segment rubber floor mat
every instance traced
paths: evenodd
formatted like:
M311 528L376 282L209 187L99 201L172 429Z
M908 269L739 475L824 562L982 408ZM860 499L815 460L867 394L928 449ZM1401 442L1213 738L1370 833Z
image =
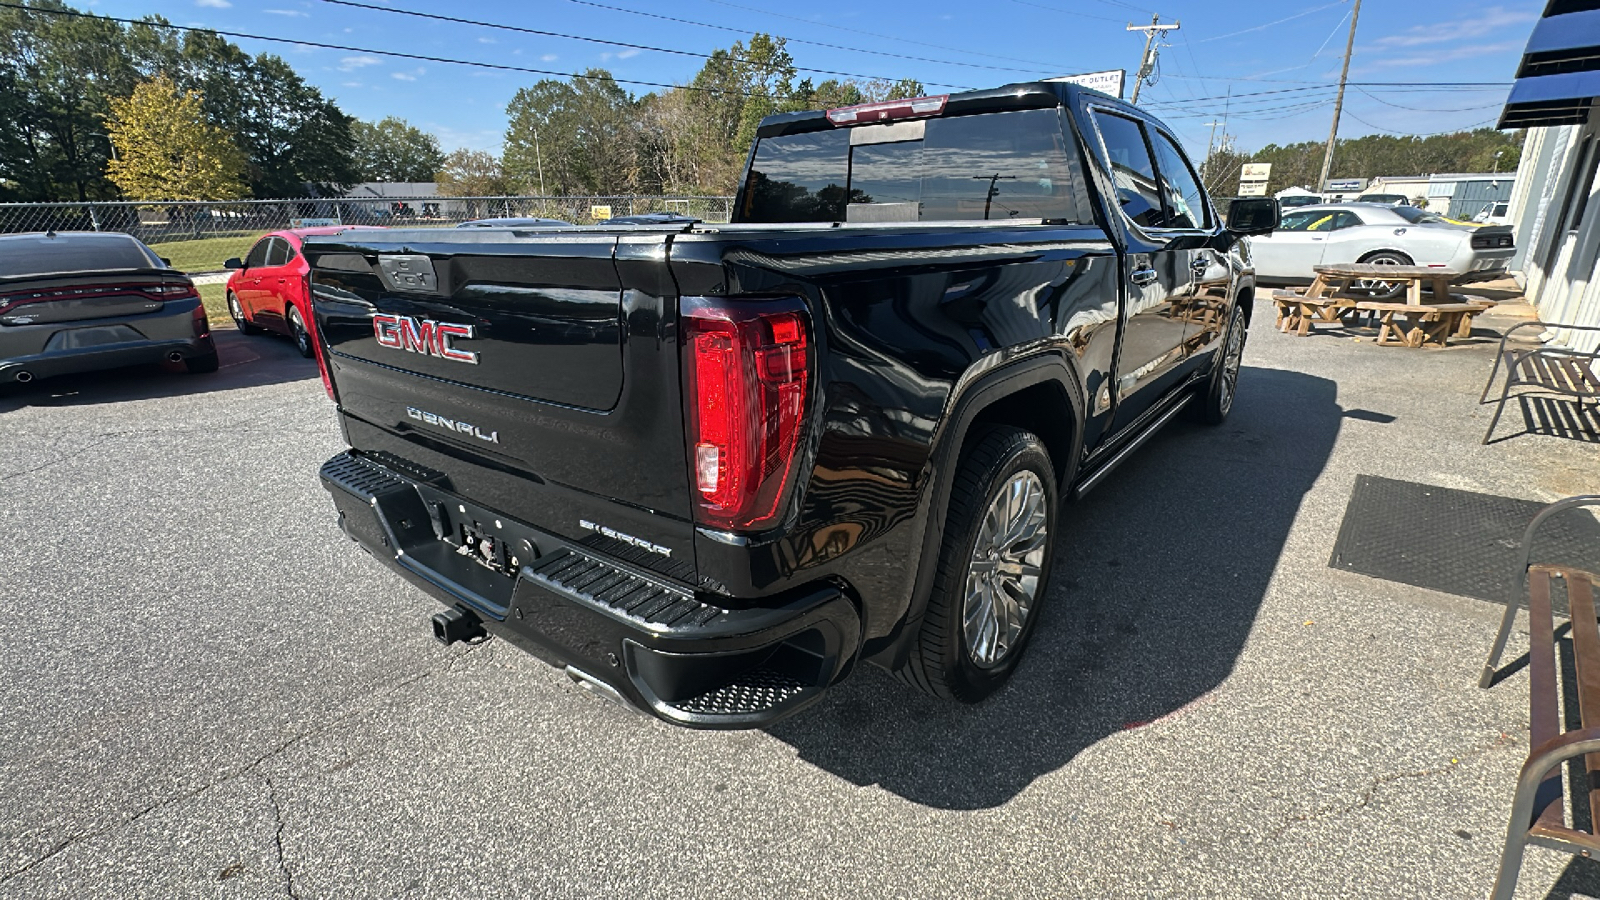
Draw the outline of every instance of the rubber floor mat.
M1424 588L1503 604L1519 588L1520 545L1526 528L1545 504L1537 502L1364 475L1359 475L1330 560L1331 567ZM1542 525L1534 543L1534 563L1561 564L1600 573L1600 524L1587 509L1562 512Z

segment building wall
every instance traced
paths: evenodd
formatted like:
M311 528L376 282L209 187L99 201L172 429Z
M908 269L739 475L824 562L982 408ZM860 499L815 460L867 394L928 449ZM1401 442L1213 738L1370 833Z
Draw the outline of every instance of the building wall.
M1519 250L1512 263L1540 320L1553 324L1600 326L1600 195L1600 180L1594 177L1600 160L1600 116L1588 124L1528 129L1521 165L1516 176L1509 209ZM1554 327L1544 335L1547 340L1585 353L1600 350L1600 334Z

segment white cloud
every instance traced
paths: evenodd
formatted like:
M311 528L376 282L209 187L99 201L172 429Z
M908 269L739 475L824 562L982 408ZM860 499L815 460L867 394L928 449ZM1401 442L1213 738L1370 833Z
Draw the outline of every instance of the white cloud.
M356 56L349 56L341 58L340 63L338 67L340 71L351 71L360 68L379 64L381 61L376 57L368 55L360 55Z
M390 76L400 81L412 82L416 81L418 77L426 73L425 67L417 67L413 73L401 72L392 72Z
M195 0L197 6L209 8L213 8L224 9L232 7L230 0Z
M1416 26L1400 33L1379 38L1371 43L1372 48L1389 48L1410 47L1449 42L1499 33L1538 19L1538 14L1532 10L1510 10L1495 5L1475 17L1439 21L1428 25Z
M476 39L479 43L486 44L494 44L498 43L494 38L488 37L480 37Z
M1487 57L1495 54L1522 50L1527 42L1521 37L1517 39L1485 44L1469 44L1446 48L1438 48L1408 56L1380 56L1366 61L1364 65L1358 66L1358 71L1397 68L1422 68L1445 63ZM1361 63L1359 51L1355 59Z
M555 54L545 54L540 57L541 62L554 62L558 60L559 56Z
M278 9L265 9L261 11L267 14L289 17L309 17L309 13L300 10Z
M341 83L341 86L349 88L360 88L364 86L363 82L355 81L347 81Z
M619 59L627 59L637 55L642 51L636 48L630 48L619 52L615 55Z

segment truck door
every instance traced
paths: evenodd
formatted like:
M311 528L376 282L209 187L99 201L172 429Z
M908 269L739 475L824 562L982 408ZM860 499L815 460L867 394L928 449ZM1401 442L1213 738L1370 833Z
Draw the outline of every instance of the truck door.
M1173 296L1174 315L1185 322L1183 369L1188 372L1208 364L1226 329L1232 285L1232 273L1225 252L1215 249L1218 227L1197 176L1175 139L1159 129L1146 127L1154 150L1166 213L1162 234L1174 252L1185 254L1188 283Z
M1193 240L1186 234L1169 234L1158 175L1143 125L1134 119L1098 109L1093 114L1108 160L1117 203L1124 217L1123 230L1128 240L1123 272L1127 301L1123 309L1123 331L1111 386L1114 409L1110 431L1113 435L1144 413L1181 378L1180 364L1185 356L1185 337L1190 326L1175 308L1175 301L1189 292L1195 277L1191 270Z

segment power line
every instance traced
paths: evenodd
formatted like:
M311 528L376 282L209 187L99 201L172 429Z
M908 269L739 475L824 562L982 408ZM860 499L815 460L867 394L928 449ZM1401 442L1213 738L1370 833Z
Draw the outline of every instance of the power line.
M1014 3L1061 14L1116 23L1120 23L1124 20L1059 8L1025 0L1010 0Z
M1346 110L1344 114L1374 130L1396 135L1415 137L1429 137L1447 134L1454 134L1478 129L1498 121L1498 116L1468 126L1430 133L1422 134L1414 134L1410 132L1397 131L1377 126Z
M1033 73L1037 70L914 56L886 51L854 47L791 37L773 35L789 43L882 56L890 58L999 71ZM571 3L660 20L744 35L752 34L752 30L693 20L587 0L567 0ZM1054 68L1053 64L1036 63L1048 70ZM1021 62L1029 62L1025 60L1015 60Z
M1361 88L1357 88L1358 91L1373 100L1384 105L1403 110L1430 112L1454 112L1475 111L1503 106L1504 104L1499 102L1471 107L1442 109L1405 106L1387 101Z
M800 17L742 5L725 0L707 0L709 2L728 7L798 22L809 25L831 28L836 30L953 52L1017 62L1026 62L1052 69L1055 65L1028 60L1018 60L1011 57L985 53L962 48L953 47L914 40L907 38L866 31L826 22L816 21Z
M86 13L29 6L10 0L0 0L0 8L20 9L27 12L73 18L96 20L198 33L206 33L228 37L383 56L412 60L587 80L725 95L770 98L766 95L750 92L579 74L503 64L417 54L270 36L211 28L186 26ZM774 95L769 99L795 99L790 97Z
M1195 43L1207 43L1261 30L1337 6L1343 5L1349 0L1336 0L1335 2L1316 7L1267 23L1212 37L1199 39Z
M367 10L521 33L581 41L611 46L707 59L711 59L713 55L693 51L653 46L529 28L524 27L364 3L353 0L321 0L325 3ZM839 76L849 78L892 81L892 78L796 66L797 71ZM931 82L924 82L933 86L972 90L970 86ZM733 62L744 63L748 61L729 60Z

